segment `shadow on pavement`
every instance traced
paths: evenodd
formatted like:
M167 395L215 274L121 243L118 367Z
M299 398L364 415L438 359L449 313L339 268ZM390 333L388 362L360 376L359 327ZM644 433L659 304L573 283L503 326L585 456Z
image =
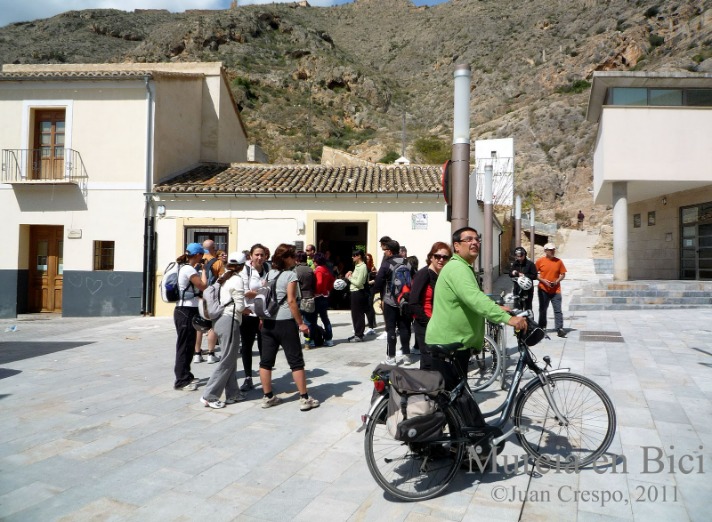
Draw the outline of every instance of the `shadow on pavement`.
M0 364L6 364L17 361L58 352L94 343L93 341L87 342L71 342L67 341L51 342L37 342L19 341L17 342L0 342Z

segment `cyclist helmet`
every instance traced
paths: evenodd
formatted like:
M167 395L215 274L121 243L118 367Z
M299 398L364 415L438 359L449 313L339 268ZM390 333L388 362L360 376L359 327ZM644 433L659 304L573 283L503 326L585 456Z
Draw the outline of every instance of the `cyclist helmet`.
M522 290L528 290L532 288L533 284L531 279L523 275L520 275L517 279L517 283Z
M526 257L527 255L527 251L522 247L517 247L514 251L514 255L517 256L521 256Z
M204 333L209 331L212 327L212 321L204 319L200 315L196 315L192 320L192 324L196 331L202 332Z

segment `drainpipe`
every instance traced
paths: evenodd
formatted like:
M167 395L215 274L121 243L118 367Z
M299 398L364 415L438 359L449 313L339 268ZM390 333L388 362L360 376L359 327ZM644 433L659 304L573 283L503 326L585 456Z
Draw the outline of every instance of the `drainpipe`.
M154 99L150 76L145 76L144 78L147 96L146 153L145 178L145 187L144 196L145 200L144 219L143 270L143 281L141 311L142 315L153 315L154 309L156 252L155 247L156 243L155 230L155 211L153 203L152 183L153 149L153 133L154 129L153 110Z

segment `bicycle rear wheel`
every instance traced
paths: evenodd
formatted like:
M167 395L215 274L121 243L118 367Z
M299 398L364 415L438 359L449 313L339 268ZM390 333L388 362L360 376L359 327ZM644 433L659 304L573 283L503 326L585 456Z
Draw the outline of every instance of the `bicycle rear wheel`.
M522 447L542 465L550 468L575 469L574 466L584 466L594 461L609 448L616 430L616 416L612 402L605 392L594 382L580 375L567 373L548 376L548 387L559 410L568 419L568 424L557 418L545 395L543 385L539 382L520 396L514 411L514 424L522 430L518 435Z
M488 336L485 335L483 349L478 352L474 352L469 361L467 375L468 383L472 391L479 391L484 389L491 385L497 378L502 370L503 364L503 358L499 348L496 342Z
M460 436L461 421L454 410L448 407L445 411L447 422L438 441L421 443L405 443L394 439L387 429L386 424L388 400L383 400L367 423L364 444L368 468L375 480L383 489L399 499L407 501L430 499L445 490L458 470L464 451L464 441Z

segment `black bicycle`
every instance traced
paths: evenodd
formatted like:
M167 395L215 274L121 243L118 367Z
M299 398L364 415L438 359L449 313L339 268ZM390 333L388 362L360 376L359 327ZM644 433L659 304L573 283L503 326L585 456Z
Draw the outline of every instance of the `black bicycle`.
M387 427L390 388L389 373L379 366L372 376L375 390L371 408L362 418L365 425L365 453L369 471L380 486L395 497L406 501L423 500L434 497L446 489L463 463L469 465L470 470L482 469L501 452L508 437L516 433L522 447L539 466L568 470L578 469L594 462L609 448L616 430L616 414L611 400L601 387L586 377L572 373L567 369L551 369L549 356L543 357L544 367L539 366L530 348L546 336L529 318L530 327L526 333L517 332L519 358L509 391L503 403L493 411L483 413L486 420L499 416L484 426L468 426L464 419L468 418L469 401L475 402L465 371L457 367L460 381L452 391L440 393L434 399L445 418L440 432L424 441L397 441ZM453 353L463 345L431 345L432 356L453 362ZM534 372L534 377L519 388L526 368ZM504 433L505 427L511 419L513 426Z

